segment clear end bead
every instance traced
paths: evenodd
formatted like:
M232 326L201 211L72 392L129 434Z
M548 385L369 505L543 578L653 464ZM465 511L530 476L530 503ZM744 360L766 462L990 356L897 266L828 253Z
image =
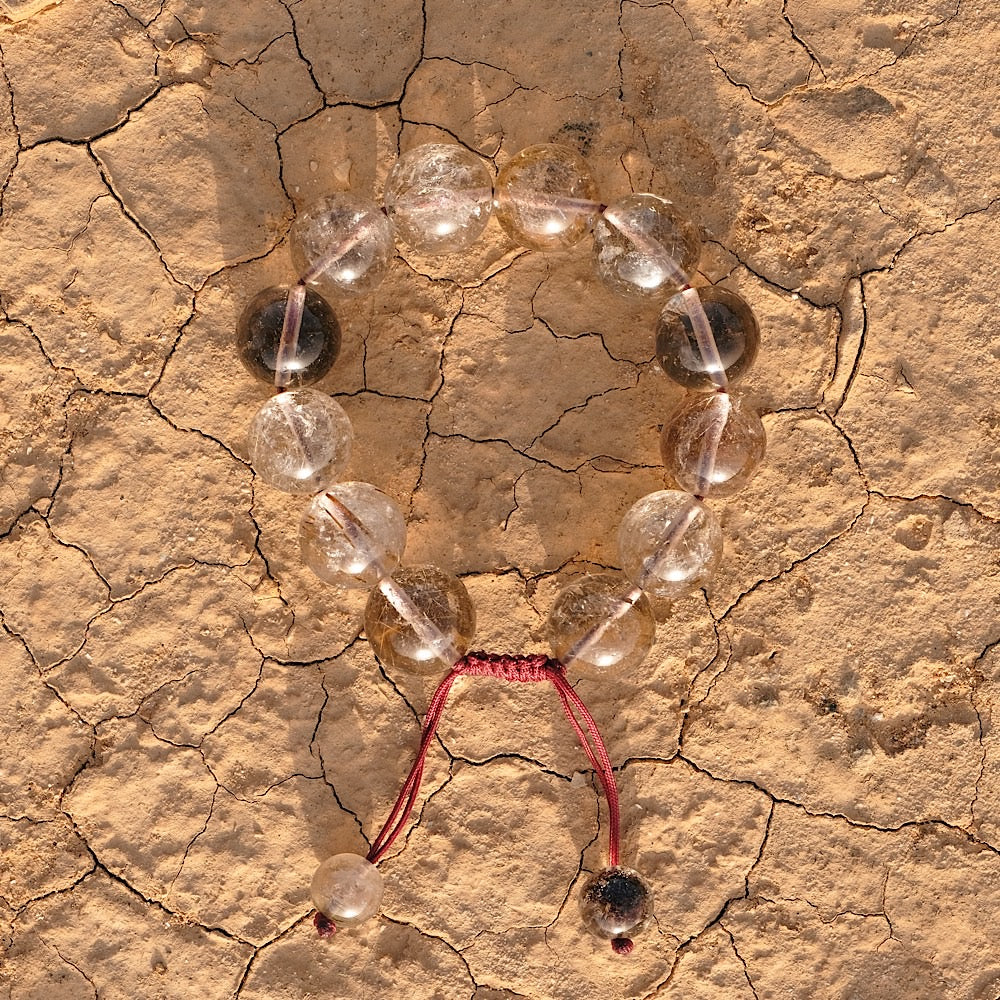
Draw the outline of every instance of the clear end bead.
M314 907L338 927L350 927L368 920L377 913L383 896L383 877L380 871L366 859L357 854L345 853L329 857L317 868L312 880L310 893Z
M626 514L620 526L618 537L619 551L624 573L634 583L653 597L673 599L705 586L722 556L722 530L717 518L707 506L689 493L666 490L646 495L638 500Z
M492 176L484 161L461 145L428 143L416 147L403 154L391 170L385 185L384 202L387 213L400 239L417 251L433 254L451 253L468 248L480 237L492 213L493 195Z
M253 418L248 435L248 448L254 472L272 486L289 493L298 494L314 493L335 481L349 462L353 433L349 418L339 403L320 391L307 388L279 393L265 402Z
M638 665L647 656L655 637L656 624L649 600L639 588L632 587L622 575L606 573L587 576L568 584L558 593L545 625L545 633L554 657L571 671L594 678L614 676Z
M370 595L364 614L365 629L370 645L379 659L391 668L424 674L441 672L442 667L449 670L459 658L467 652L475 629L475 610L464 584L456 577L432 565L399 568L392 577L382 580Z
M538 250L551 250L569 247L580 241L590 230L599 209L596 184L584 159L571 148L557 144L536 144L523 149L504 165L497 178L495 212L500 225L519 245Z
M406 540L405 516L391 499L372 485L362 482L336 483L314 498L304 512L300 525L300 549L305 563L317 577L329 584L355 588L373 585L393 572L402 556Z
M303 283L316 288L323 295L334 300L369 293L381 282L395 254L392 227L385 215L373 202L350 193L339 193L327 197L309 207L298 215L290 231L290 249L293 262Z
M741 400L726 393L714 393L695 397L682 406L664 427L661 436L661 452L667 477L681 489L702 497L725 497L735 493L749 482L763 458L766 447L766 434L759 416Z

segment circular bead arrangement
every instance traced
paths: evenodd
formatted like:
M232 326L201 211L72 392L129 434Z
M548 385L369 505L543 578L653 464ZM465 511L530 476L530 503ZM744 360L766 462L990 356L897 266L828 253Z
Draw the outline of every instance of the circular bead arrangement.
M610 289L626 297L664 302L655 333L655 356L664 373L691 394L662 430L661 451L669 486L637 500L622 519L617 541L623 575L604 573L572 581L557 594L544 630L558 668L601 679L638 666L652 647L656 625L649 598L674 600L706 585L721 558L723 532L705 499L732 495L749 481L763 457L766 439L760 417L729 388L752 367L759 345L759 326L747 302L728 289L689 283L701 251L696 230L670 202L652 193L638 193L601 205L590 169L577 151L558 144L536 144L520 151L501 168L495 187L487 163L461 146L435 143L418 146L399 157L386 180L383 207L350 192L330 195L299 213L290 233L291 257L300 277L298 284L264 289L249 302L237 325L237 353L250 374L279 390L256 413L247 438L252 467L265 482L289 493L313 495L300 524L301 557L318 578L332 585L372 588L364 614L365 631L376 656L391 667L421 673L451 670L468 653L475 628L475 609L461 580L435 566L400 566L406 538L405 517L394 502L370 483L338 481L349 461L352 433L348 416L331 396L310 387L331 369L340 348L340 328L331 301L340 302L371 292L384 277L395 255L395 237L422 253L451 253L467 249L481 236L492 214L515 243L537 251L570 248L592 232L595 273ZM652 914L652 892L640 874L614 864L585 881L580 899L584 924L624 954ZM312 882L313 902L326 921L348 926L376 913L382 895L381 875L372 863L355 855L337 855L322 862Z

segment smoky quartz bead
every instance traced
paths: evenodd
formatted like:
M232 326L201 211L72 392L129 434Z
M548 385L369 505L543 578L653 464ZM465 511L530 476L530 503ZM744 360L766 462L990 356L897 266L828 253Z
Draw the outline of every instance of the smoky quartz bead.
M274 286L261 291L247 304L237 323L236 344L239 359L250 374L261 381L283 388L297 388L315 383L327 374L337 359L341 343L340 327L333 309L320 295L310 289L306 291L296 325L294 311L292 329L285 331L287 311L290 293L293 311L303 292L288 286ZM284 345L282 341L283 330L286 334Z
M605 939L626 939L638 934L647 926L653 915L653 892L646 880L636 871L620 865L605 869L590 876L583 885L580 898L581 913L584 925L596 936Z
M685 388L697 391L711 391L719 388L720 376L730 383L738 381L753 365L759 348L759 327L749 305L735 293L715 285L696 289L705 312L718 353L718 360L705 356L700 346L688 311L685 295L679 294L670 299L661 313L656 332L656 354L659 364L670 378ZM721 364L721 373L713 370Z

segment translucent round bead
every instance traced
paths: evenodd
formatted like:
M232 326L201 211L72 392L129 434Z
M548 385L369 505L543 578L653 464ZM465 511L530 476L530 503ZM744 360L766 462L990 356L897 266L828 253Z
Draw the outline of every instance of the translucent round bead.
M403 514L392 500L372 485L362 482L344 482L330 487L311 501L300 522L300 547L304 562L323 582L355 588L373 585L393 571L401 558L406 539L406 526Z
M236 342L239 359L250 374L262 381L281 387L301 387L318 381L331 369L339 353L341 337L338 321L331 307L321 296L310 290L306 291L297 332L293 329L282 351L282 337L286 316L286 305L291 289L287 286L275 286L260 291L245 307L237 323Z
M459 579L434 566L401 567L391 579L384 581L371 593L364 614L365 629L371 646L379 659L389 667L419 673L438 673L443 667L448 668L467 651L475 629L475 611L467 590Z
M460 145L429 143L415 147L402 155L392 169L386 181L384 202L389 217L401 239L416 250L433 254L455 252L471 246L482 234L492 211L493 193L492 176L484 161Z
M248 435L248 448L252 466L256 474L272 486L289 493L314 493L337 479L349 461L353 433L349 418L339 403L320 391L307 388L279 393L265 402L253 418Z
M373 202L349 193L338 193L321 200L298 215L290 231L290 248L293 262L302 280L331 299L368 293L376 287L385 275L395 252L392 228L386 216Z
M611 204L600 216L594 226L594 251L597 274L608 287L619 293L643 298L664 297L687 284L700 256L700 242L695 228L676 211L672 203L652 194L642 193L627 196Z
M383 896L383 876L376 867L360 855L345 853L331 856L318 866L312 880L310 892L314 907L339 927L350 927L368 920L377 913Z
M751 368L757 355L759 343L759 326L748 304L734 293L714 285L697 289L716 343L726 379L734 383ZM656 334L656 355L659 363L668 376L683 387L698 391L709 391L717 388L717 382L712 376L708 362L702 356L682 295L676 295L667 303L660 316Z
M567 585L558 594L546 622L545 633L554 657L570 669L589 677L607 677L635 667L646 657L654 642L656 625L650 602L643 592L635 590L623 576L608 573L586 576Z
M722 554L722 533L718 520L708 507L689 493L666 490L646 495L636 502L623 518L618 535L619 552L624 571L630 580L654 597L673 599L703 586L712 575Z
M679 488L701 497L720 497L732 495L748 483L764 456L766 445L766 434L759 416L740 400L725 393L714 393L709 395L695 397L673 415L661 434L661 451L666 474Z
M570 148L557 144L536 144L521 150L501 169L497 180L495 208L497 218L504 230L519 244L532 249L547 250L569 247L580 241L590 229L597 214L597 188L584 158Z
M580 899L581 914L585 926L595 935L604 939L617 939L628 938L641 932L649 923L653 915L653 891L644 878L632 869L622 866L607 868L590 876L583 884Z

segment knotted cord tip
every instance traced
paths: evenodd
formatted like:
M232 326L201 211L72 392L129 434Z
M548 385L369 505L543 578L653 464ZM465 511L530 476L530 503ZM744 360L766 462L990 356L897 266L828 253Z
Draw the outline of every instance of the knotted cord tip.
M634 947L634 942L628 938L621 937L611 940L611 947L616 954L624 956L630 954Z

